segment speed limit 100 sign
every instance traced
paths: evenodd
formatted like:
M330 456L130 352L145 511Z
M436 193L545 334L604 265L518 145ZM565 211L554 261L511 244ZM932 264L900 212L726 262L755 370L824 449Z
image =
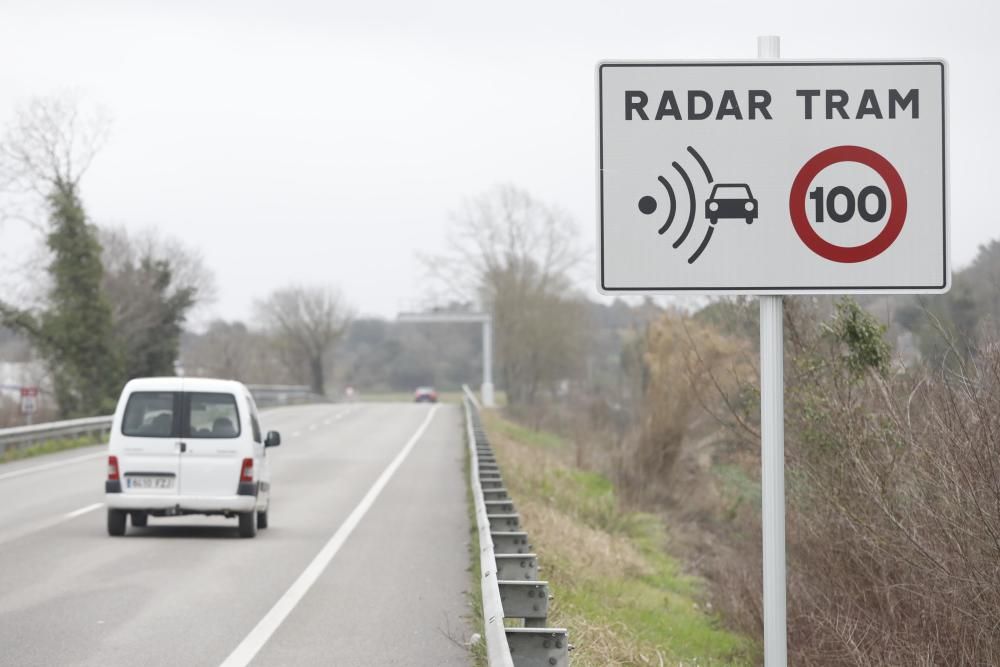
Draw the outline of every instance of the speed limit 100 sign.
M948 226L945 62L909 61L605 62L597 67L599 190L599 287L603 292L842 293L883 292L946 292L950 283Z

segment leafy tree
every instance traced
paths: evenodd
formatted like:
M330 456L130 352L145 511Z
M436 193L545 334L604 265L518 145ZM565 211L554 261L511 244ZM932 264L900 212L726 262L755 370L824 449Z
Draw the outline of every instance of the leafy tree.
M203 266L199 256L176 242L162 241L150 232L132 236L123 229L106 229L101 231L105 270L103 288L111 305L114 335L124 356L124 372L127 379L147 376L172 375L179 352L180 339L185 321L198 300L212 294L212 276Z
M111 310L101 287L103 276L101 249L94 226L89 223L79 195L79 182L96 150L99 132L83 127L75 105L64 100L35 100L19 112L9 136L0 149L8 181L22 183L26 188L44 195L49 221L46 243L52 256L47 269L51 280L45 308L35 311L0 302L0 321L27 336L46 361L52 375L60 411L65 416L105 413L112 410L123 380L123 363L112 334Z
M885 339L886 327L878 322L874 317L859 306L857 302L849 298L845 298L835 303L836 313L831 323L824 325L824 332L834 341L842 346L841 359L851 374L858 379L872 370L882 377L887 377L891 358L891 347Z

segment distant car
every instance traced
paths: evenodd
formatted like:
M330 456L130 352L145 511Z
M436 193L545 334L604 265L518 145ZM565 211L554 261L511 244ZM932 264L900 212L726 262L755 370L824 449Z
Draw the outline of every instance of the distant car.
M709 198L706 202L706 209L705 214L712 225L716 225L719 219L744 219L747 224L751 224L758 216L758 202L753 196L748 185L744 184L715 184Z
M125 535L127 516L135 527L146 527L149 516L169 516L199 514L238 517L240 537L255 537L258 528L267 528L270 492L270 471L265 449L281 444L279 432L262 433L258 411L247 387L236 381L191 378L167 377L134 379L125 386L116 409L109 439L108 471L105 485L108 533L113 536Z
M436 403L438 400L438 393L431 387L420 387L416 389L414 396L414 401L418 403Z

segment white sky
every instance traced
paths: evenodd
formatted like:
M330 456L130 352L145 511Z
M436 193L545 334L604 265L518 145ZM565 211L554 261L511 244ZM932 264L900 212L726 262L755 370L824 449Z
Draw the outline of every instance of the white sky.
M362 312L388 316L419 303L424 293L416 251L434 252L443 246L448 216L461 200L500 183L514 183L574 214L585 245L594 246L594 64L600 59L749 58L755 56L757 34L779 34L784 58L944 57L950 61L952 261L959 268L973 258L978 244L1000 235L993 199L1000 142L995 116L999 109L1000 3L983 1L693 2L423 2L237 1L5 1L0 12L0 119L27 97L73 89L112 112L112 138L83 182L84 202L94 220L139 228L154 225L200 249L217 278L218 294L213 313L228 318L249 318L254 300L287 283L329 282L339 285ZM7 222L0 229L0 286L27 279L19 261L39 237L21 224Z

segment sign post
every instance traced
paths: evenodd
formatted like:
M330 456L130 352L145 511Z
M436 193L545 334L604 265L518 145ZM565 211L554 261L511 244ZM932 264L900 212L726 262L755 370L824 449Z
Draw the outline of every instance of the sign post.
M783 367L783 296L792 294L941 293L951 284L947 201L946 64L940 60L852 61L780 61L778 37L759 37L757 60L731 61L602 62L597 67L599 291L608 294L746 294L760 297L761 461L765 665L783 667L787 664Z
M759 300L761 407L761 483L762 505L763 583L763 608L765 663L767 667L785 667L787 663L786 566L785 532L783 358L783 297L779 295L760 295ZM776 59L780 57L780 42L777 36L760 36L758 40L758 59Z
M25 423L31 426L33 419L33 415L37 409L37 400L39 389L35 386L22 386L20 389L20 406L21 412L25 417Z

